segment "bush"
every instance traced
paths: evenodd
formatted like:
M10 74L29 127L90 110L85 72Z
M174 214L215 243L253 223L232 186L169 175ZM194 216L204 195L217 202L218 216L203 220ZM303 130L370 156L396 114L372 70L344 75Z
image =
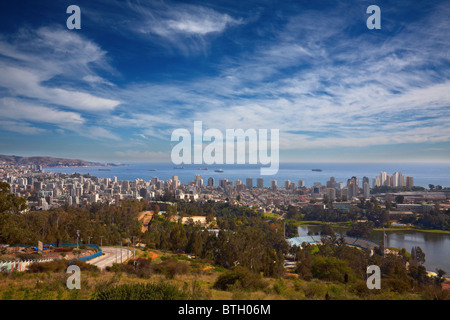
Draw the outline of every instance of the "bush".
M190 298L190 295L185 291L181 290L177 287L166 283L162 283L156 284L148 283L146 284L125 284L98 290L94 292L93 297L94 300L185 300Z
M177 275L180 274L185 274L188 272L189 268L187 264L185 263L180 262L174 259L170 258L171 259L167 259L162 262L158 264L153 265L153 270L158 273L164 274L167 278L172 279Z
M329 257L315 256L313 259L313 263L311 267L311 270L313 277L324 280L333 281L345 282L347 274L347 280L354 279L354 274L346 261L333 257Z
M235 267L231 270L230 270L219 276L215 283L214 282L213 288L221 290L240 289L250 291L262 290L268 286L268 283L262 279L262 277L258 274L251 273L250 271L242 267Z

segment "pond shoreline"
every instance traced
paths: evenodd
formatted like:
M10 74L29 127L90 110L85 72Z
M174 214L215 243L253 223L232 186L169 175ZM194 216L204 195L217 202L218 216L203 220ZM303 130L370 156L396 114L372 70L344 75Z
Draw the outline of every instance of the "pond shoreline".
M312 227L316 226L320 226L323 224L330 224L333 228L334 226L341 227L347 227L351 226L354 222L326 222L314 220L310 220L312 221L300 221L299 225L298 226L302 227L306 227L310 226ZM426 229L422 229L410 226L411 227L406 227L400 226L402 227L393 227L385 228L384 230L387 231L414 231L431 233L442 234L450 234L450 231L444 230ZM383 229L384 228L375 228L372 230L377 231L383 231Z

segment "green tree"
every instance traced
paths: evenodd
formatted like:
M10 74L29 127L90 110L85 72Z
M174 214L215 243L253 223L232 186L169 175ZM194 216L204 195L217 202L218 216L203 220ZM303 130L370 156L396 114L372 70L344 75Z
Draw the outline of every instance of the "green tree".
M10 185L4 182L0 182L0 214L5 213L19 213L27 209L27 203L25 199L20 197L15 196L15 195L10 193Z
M395 202L398 204L403 204L404 200L404 196L402 195L397 195L395 198Z

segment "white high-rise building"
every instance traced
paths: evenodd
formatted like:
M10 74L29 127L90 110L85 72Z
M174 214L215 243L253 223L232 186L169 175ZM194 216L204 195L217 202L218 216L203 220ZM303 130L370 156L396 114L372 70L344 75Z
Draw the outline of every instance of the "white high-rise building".
M172 179L172 185L173 189L176 189L180 187L181 183L179 179L178 180L178 176L173 176Z
M395 172L392 177L392 186L395 187L400 187L404 186L404 178L401 172Z
M390 183L389 182L388 176L386 172L380 172L380 182L381 186L384 186Z
M373 187L380 187L381 185L380 177L375 177L373 180Z
M363 183L363 194L365 199L369 199L370 197L370 186L369 181L368 183L367 181Z

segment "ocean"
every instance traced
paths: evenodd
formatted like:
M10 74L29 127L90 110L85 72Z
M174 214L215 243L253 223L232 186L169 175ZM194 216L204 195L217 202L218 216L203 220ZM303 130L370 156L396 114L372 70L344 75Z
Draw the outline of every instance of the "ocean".
M205 185L208 178L213 177L217 186L220 179L226 178L230 181L241 180L244 184L247 178L253 178L253 185L256 186L256 179L263 177L265 186L269 188L271 180L276 180L279 187L283 186L286 179L297 184L299 180L304 180L307 187L311 187L316 182L324 184L333 176L336 181L345 183L354 175L361 181L364 176L368 177L372 186L372 179L383 171L390 175L396 172L401 172L404 177L411 175L414 179L414 185L428 188L428 184L440 185L444 187L450 187L450 163L444 163L281 163L277 174L269 176L260 176L260 165L243 164L239 165L182 165L185 169L175 169L173 163L151 163L131 162L126 166L108 167L86 167L44 168L45 172L90 174L102 178L111 178L115 176L120 180L130 180L141 179L148 181L155 177L161 180L167 180L176 175L183 185L194 180L196 175L201 175ZM215 172L216 169L223 169L223 173ZM322 171L312 171L312 169L322 169ZM208 170L199 170L207 166ZM106 168L111 171L102 171Z

